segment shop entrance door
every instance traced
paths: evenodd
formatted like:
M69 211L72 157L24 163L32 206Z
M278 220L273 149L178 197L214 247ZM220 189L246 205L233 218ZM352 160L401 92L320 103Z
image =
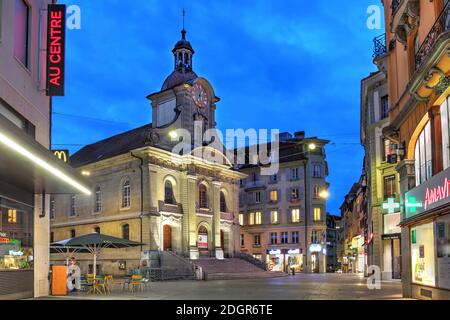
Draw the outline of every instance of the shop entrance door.
M319 273L319 253L315 252L311 254L311 271L314 273Z
M393 239L392 242L392 278L395 279L401 279L401 240L399 239Z

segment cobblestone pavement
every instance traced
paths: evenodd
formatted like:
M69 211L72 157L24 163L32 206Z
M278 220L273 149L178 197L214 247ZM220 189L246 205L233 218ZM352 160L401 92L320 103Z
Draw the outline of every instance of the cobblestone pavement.
M132 293L122 291L120 285L116 286L112 294L107 296L94 296L83 293L76 293L66 297L48 297L44 299L109 299L132 300L260 300L319 300L323 299L330 300L349 300L398 299L402 298L400 281L382 281L380 290L369 290L367 286L367 279L355 274L301 274L287 277L250 280L204 281L187 281L151 282L145 291Z

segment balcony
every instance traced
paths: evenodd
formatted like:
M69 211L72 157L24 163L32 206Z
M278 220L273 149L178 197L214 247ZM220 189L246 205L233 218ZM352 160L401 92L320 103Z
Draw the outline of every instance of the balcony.
M434 50L436 43L441 39L441 35L445 33L450 30L449 11L450 13L450 1L445 7L422 44L416 55L415 59L416 69L420 68L425 60Z
M158 204L159 212L173 213L178 214L183 214L182 204L170 204L166 203L163 201L158 201Z
M413 30L415 30L419 23L420 5L419 0L393 0L391 7L392 9L392 13L391 32L394 32L396 34L397 38L403 45L407 46L407 38Z
M375 38L374 39L374 49L373 58L377 59L379 57L387 53L386 42L386 33Z
M221 219L224 220L229 221L233 221L234 219L234 214L232 213L226 212L222 212L220 213L221 215Z

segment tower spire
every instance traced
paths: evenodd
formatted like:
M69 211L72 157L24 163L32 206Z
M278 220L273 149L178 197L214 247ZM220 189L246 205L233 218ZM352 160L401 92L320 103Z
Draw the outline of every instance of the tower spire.
M182 39L185 40L186 33L185 26L185 17L186 13L184 8L183 7L182 14L182 32L181 30L182 35Z

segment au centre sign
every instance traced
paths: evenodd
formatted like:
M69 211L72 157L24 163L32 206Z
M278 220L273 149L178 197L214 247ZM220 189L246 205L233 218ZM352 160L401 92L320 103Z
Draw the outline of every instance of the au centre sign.
M413 217L424 212L438 208L450 202L450 168L446 169L405 194L405 215L406 219Z

